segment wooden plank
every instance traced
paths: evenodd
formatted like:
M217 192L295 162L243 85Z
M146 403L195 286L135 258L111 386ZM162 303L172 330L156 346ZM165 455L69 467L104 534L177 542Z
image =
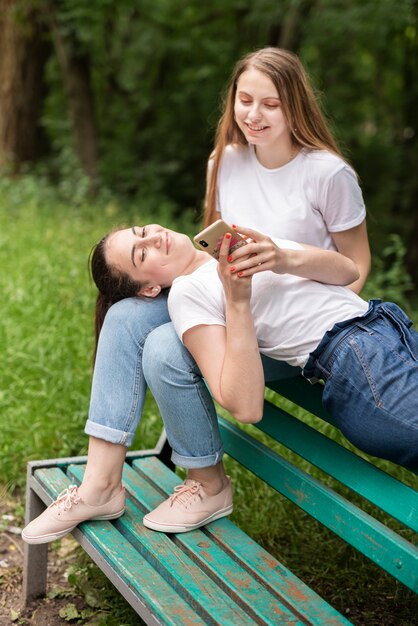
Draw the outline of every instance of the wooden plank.
M181 546L182 551L189 555L195 565L211 577L224 592L243 608L252 623L261 623L273 626L279 622L297 624L306 623L300 621L299 617L267 590L244 568L201 530L197 530L175 536L152 532L150 539L154 542L159 553L157 557L161 557L161 545L167 542ZM163 499L159 490L152 486L146 479L131 468L127 468L124 474L124 483L130 492L135 497L145 506L147 511L156 507ZM176 577L179 570L174 563ZM150 531L144 530L148 535ZM218 597L215 602L220 602Z
M418 548L404 539L322 483L302 470L294 466L243 431L219 416L220 427L225 449L229 454L262 479L364 554L377 564L414 591L418 593Z
M161 493L131 468L125 464L123 476L123 482L132 501L128 501L127 512L116 524L124 535L182 597L187 597L188 602L196 608L200 605L204 606L208 615L215 623L252 625L258 623L274 626L279 618L285 623L301 624L287 608L271 606L272 597L257 583L251 586L251 579L244 570L240 571L230 557L226 557L216 545L208 546L207 537L199 530L176 536L151 531L143 526L142 519L144 513L156 507L162 500ZM193 550L184 551L193 541L200 545L198 552L204 553L210 563L215 563L215 568L203 568L193 558ZM83 468L78 467L69 467L69 474L75 477L78 482L82 480ZM219 585L219 579L207 575L216 572L223 579L228 579L226 584ZM242 587L245 595L250 596L248 604L239 596ZM239 590L232 594L234 583Z
M110 521L97 521L82 524L78 527L81 533L86 536L100 554L102 559L108 564L107 568L102 568L118 590L122 592L122 588L127 586L141 602L143 609L140 614L147 623L169 624L175 626L211 623L208 615L203 611L198 615L172 588L164 579L137 551L120 533ZM53 500L58 494L70 484L70 480L59 468L36 470L36 478Z
M257 426L258 428L330 475L415 531L418 532L418 492L396 479L390 476L372 464L358 456L303 422L290 415L266 400L263 419Z
M279 562L237 527L228 519L224 518L207 525L204 529L206 545L211 538L228 553L243 569L247 571L281 603L288 607L306 623L318 625L350 624L347 620ZM134 469L156 485L167 495L173 491L175 485L179 483L179 478L168 470L156 458L136 460L133 464ZM188 533L184 535L178 535L176 540L187 539Z

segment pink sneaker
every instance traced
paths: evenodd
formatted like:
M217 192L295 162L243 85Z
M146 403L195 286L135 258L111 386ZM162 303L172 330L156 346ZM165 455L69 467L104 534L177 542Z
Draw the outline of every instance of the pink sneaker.
M228 484L220 493L214 496L207 495L199 482L187 478L183 484L175 487L174 492L171 496L143 518L144 525L151 529L167 533L180 533L193 530L219 518L229 515L233 511L231 478L227 476Z
M87 520L108 520L115 519L123 515L125 507L125 488L107 503L97 506L91 506L84 503L78 493L78 487L70 484L45 511L26 526L21 533L24 541L30 544L38 544L47 543L61 538L70 532L80 523Z

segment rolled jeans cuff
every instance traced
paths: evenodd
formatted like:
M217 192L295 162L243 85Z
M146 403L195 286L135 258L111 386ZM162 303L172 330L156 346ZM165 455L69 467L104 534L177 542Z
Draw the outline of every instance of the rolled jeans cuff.
M135 432L126 432L111 428L88 419L86 423L84 431L87 435L95 437L106 441L115 444L123 445L127 447L131 447L134 437Z
M218 464L222 459L224 452L223 446L218 451L210 455L197 457L196 456L190 457L183 456L177 453L173 449L171 459L174 464L185 469L194 469L210 467Z

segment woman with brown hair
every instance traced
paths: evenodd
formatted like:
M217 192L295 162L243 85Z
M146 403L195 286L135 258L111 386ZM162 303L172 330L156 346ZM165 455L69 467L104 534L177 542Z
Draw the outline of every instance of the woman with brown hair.
M262 419L265 381L261 354L300 367L304 376L314 382L324 380L323 403L337 425L350 441L369 454L382 457L414 470L418 469L418 420L416 409L418 394L418 335L405 313L394 303L371 300L368 304L351 290L338 285L327 284L328 266L336 266L347 283L359 278L355 262L338 253L279 239L273 241L281 255L282 271L235 271L233 263L255 258L258 242L271 241L268 236L241 226L238 231L247 238L247 244L230 253L231 231L226 233L220 246L219 264L207 253L195 249L187 236L157 224L120 229L109 234L97 245L92 256L92 274L99 291L98 308L102 297L109 298L116 291L120 296L156 299L163 289L171 287L168 299L168 308L178 336L192 355L214 398L240 422L253 423ZM233 508L232 485L220 461L216 466L201 464L198 481L191 468L183 484L175 488L174 493L143 518L144 525L160 532L187 532L231 513ZM41 515L23 530L22 537L30 543L42 543L64 535L83 519L111 519L122 514L123 489L119 484L119 496L99 507L86 505L82 496L84 481L80 488L73 485ZM189 418L183 436L193 440L197 427ZM93 474L90 479L99 494L103 487ZM93 447L89 453L88 465L97 462ZM111 461L101 458L106 470L116 466ZM315 280L306 279L307 266L315 276ZM116 429L124 428L122 418L112 426ZM114 456L109 449L109 457L119 458L116 445ZM123 457L116 472L121 473Z

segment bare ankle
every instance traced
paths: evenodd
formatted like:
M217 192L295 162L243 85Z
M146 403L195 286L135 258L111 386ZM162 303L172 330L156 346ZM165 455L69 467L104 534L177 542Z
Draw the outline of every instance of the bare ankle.
M219 463L218 465L205 468L193 468L188 470L187 478L200 482L205 492L209 495L217 495L228 485L228 481L222 463Z
M119 493L122 487L121 482L117 483L108 481L102 481L98 480L92 481L86 480L79 486L79 493L83 501L87 504L94 506L105 504Z

